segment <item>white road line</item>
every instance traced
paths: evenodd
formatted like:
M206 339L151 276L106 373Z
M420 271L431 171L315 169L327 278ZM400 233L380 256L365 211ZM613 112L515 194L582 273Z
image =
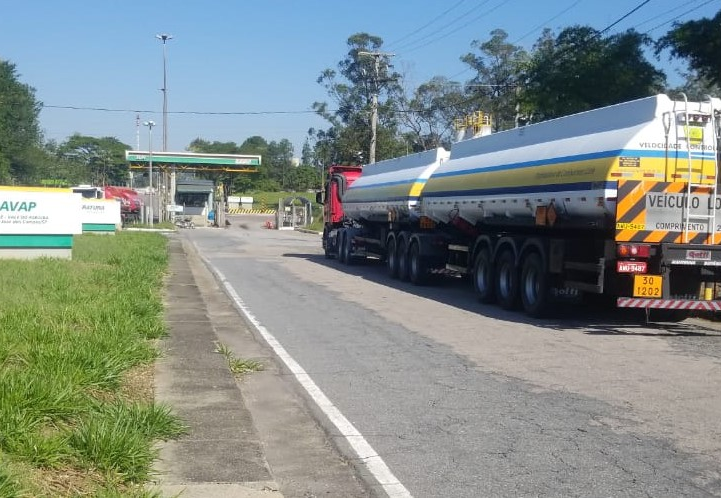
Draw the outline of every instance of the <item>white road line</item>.
M201 255L206 264L216 276L238 308L261 335L295 377L356 453L360 461L370 472L390 498L413 498L410 493L394 475L383 460L361 434L320 389L305 370L300 366L281 344L260 322L252 313L222 273L205 257Z

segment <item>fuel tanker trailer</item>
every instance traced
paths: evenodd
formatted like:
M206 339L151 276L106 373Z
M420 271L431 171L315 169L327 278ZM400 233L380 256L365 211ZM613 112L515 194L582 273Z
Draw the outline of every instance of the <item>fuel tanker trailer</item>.
M337 182L343 182L343 190L333 210L326 201L323 243L327 254L347 264L370 255L385 260L390 277L422 284L433 274L454 273L469 277L481 302L495 302L507 309L522 307L530 316L544 315L552 301L592 294L609 298L619 307L645 308L654 319L682 319L692 310L721 311L721 198L718 194L718 147L721 100L713 97L701 102L690 102L684 97L674 100L662 94L453 143L450 152L442 148L375 163L330 176L322 200L327 201L331 192L339 192ZM352 173L352 183L338 178Z

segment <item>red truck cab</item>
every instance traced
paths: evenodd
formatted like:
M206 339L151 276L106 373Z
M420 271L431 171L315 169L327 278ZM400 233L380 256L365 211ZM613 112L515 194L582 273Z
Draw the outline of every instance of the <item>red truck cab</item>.
M139 220L143 204L142 198L140 196L136 191L128 187L112 186L104 186L105 198L119 200L121 204L121 214L124 220Z
M362 175L362 166L358 165L331 165L328 169L328 173L324 189L323 191L317 193L316 201L323 205L324 224L323 239L323 247L327 258L334 254L328 242L329 236L331 232L343 226L346 219L341 200L343 195L353 182Z

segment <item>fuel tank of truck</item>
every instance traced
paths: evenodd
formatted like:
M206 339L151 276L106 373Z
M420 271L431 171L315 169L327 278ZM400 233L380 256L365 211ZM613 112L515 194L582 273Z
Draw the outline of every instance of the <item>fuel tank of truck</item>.
M715 134L709 125L698 123L702 131L689 132L684 120L698 112L698 116L712 112L699 103L674 102L664 94L629 102L555 119L457 143L452 146L450 158L439 165L428 179L422 193L420 209L424 215L443 223L448 223L458 216L473 224L533 224L540 208L547 210L551 206L558 220L576 220L578 226L601 227L614 222L619 179L666 182L691 180L699 183L715 181Z
M419 196L428 178L449 156L449 151L439 148L410 155L378 162L364 166L362 174L349 188L342 197L343 210L352 219L383 222L393 221L403 223L418 217L417 211Z

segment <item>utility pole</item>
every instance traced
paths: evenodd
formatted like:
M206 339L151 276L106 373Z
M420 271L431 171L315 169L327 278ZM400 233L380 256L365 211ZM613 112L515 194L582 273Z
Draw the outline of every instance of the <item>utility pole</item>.
M381 57L388 57L396 55L392 53L358 51L358 56L369 56L374 58L374 85L371 104L371 137L369 151L369 164L375 163L375 158L377 138L378 101L380 72L380 61Z
M167 108L167 58L166 47L167 41L173 38L170 34L157 34L156 38L162 41L163 47L163 86L162 90L163 94L163 141L162 150L167 152L167 137L168 131ZM160 208L161 214L166 204L174 204L175 190L175 174L174 167L169 180L166 169L163 172L163 202Z
M163 151L167 151L167 87L167 75L166 62L167 58L166 49L166 45L167 41L173 38L172 35L166 34L159 34L155 37L163 42L163 86L162 90L163 94Z
M135 150L139 151L140 149L140 115L138 112L136 115L136 148Z
M152 138L152 129L155 124L155 121L147 121L142 124L148 127L148 139L149 147L148 145L149 168L149 184L148 195L149 201L146 210L148 219L148 223L152 228L154 221L154 209L153 205L154 201L153 188L153 173Z

